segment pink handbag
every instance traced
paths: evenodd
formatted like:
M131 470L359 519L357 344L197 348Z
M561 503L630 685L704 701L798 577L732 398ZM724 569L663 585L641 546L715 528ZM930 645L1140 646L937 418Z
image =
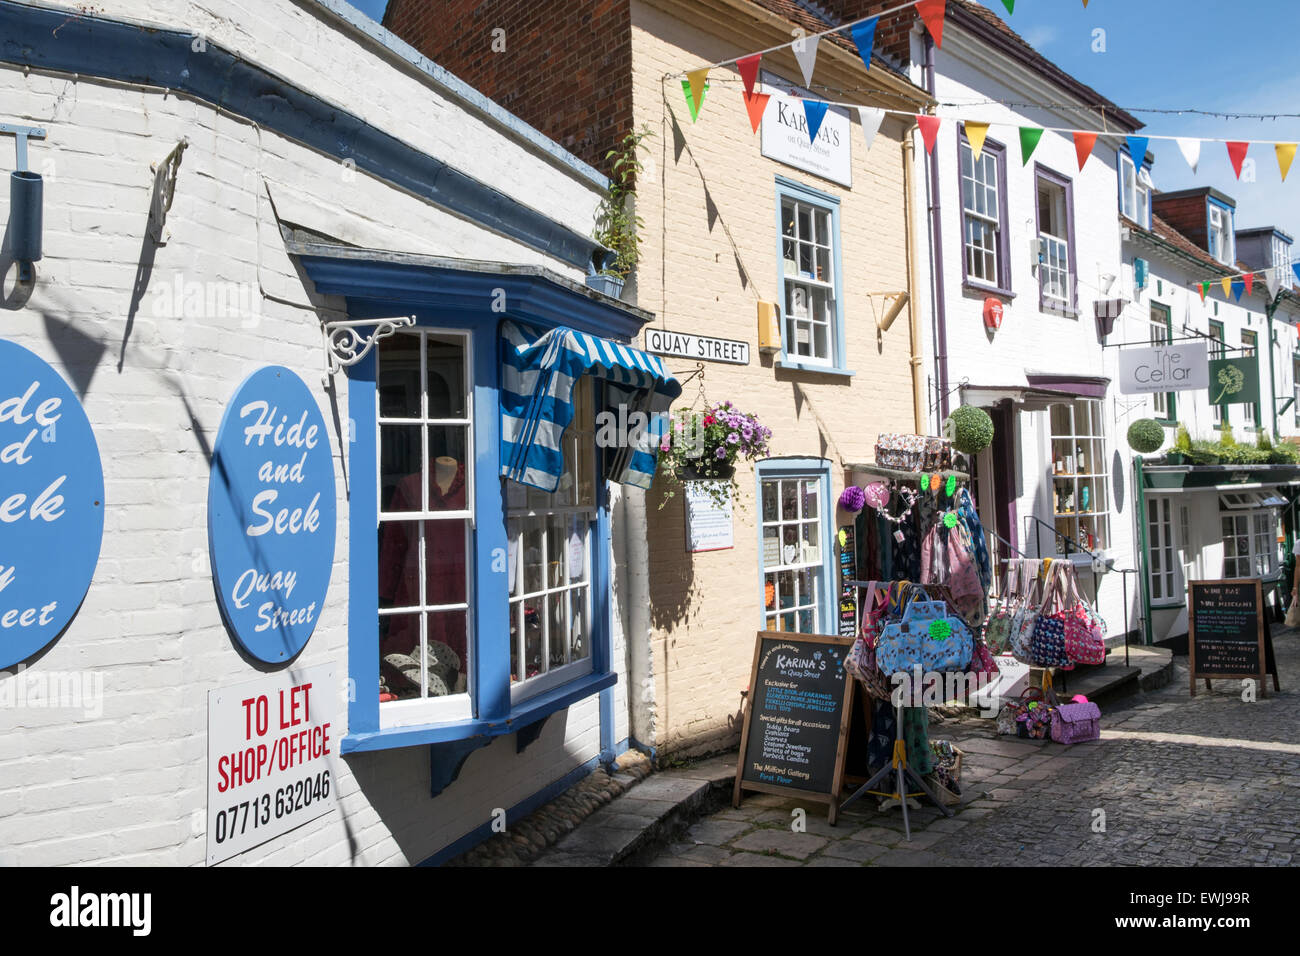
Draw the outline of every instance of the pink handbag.
M880 589L877 582L871 582L865 599L862 603L861 624L859 634L845 661L845 669L861 683L871 696L883 700L888 700L892 692L889 681L876 664L876 643L890 604L890 588Z
M1077 583L1072 566L1067 573L1069 593L1068 597L1073 599L1067 610L1064 625L1064 652L1071 662L1086 664L1104 664L1106 657L1105 637L1100 626L1096 622L1078 592Z

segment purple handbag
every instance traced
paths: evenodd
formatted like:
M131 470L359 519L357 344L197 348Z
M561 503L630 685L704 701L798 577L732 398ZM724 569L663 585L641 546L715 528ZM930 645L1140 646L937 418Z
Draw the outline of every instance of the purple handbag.
M1062 704L1053 711L1051 721L1051 737L1055 742L1067 745L1100 739L1100 709L1094 702Z

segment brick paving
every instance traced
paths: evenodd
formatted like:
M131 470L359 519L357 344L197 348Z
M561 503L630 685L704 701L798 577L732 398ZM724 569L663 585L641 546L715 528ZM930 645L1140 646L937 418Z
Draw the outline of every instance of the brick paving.
M954 739L966 753L962 780L967 802L952 819L927 806L911 812L912 840L905 840L900 810L878 811L872 798L862 799L842 814L837 827L827 825L824 807L766 794L749 794L740 808L727 807L702 819L648 862L651 866L1151 865L1300 865L1300 632L1278 629L1273 634L1283 691L1255 701L1242 702L1240 685L1217 680L1209 693L1201 682L1195 699L1188 695L1187 658L1175 658L1175 674L1169 686L1103 711L1103 740L1069 747L996 735L989 720L950 720L931 729L934 737ZM792 810L806 808L806 832L792 831Z

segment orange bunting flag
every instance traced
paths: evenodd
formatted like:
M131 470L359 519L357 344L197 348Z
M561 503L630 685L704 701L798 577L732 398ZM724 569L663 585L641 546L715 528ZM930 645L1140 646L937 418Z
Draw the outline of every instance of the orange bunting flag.
M1245 292L1247 296L1251 296L1253 293L1253 285L1255 277L1254 273L1248 273L1243 276L1245 287Z
M770 94L762 93L748 94L743 94L753 132L757 133L761 124L765 110L770 99Z
M709 67L687 72L690 94L693 104L693 114L698 115L704 94L709 70Z
M926 28L934 38L936 48L942 48L942 39L947 0L919 0L916 6L917 12L921 16Z
M1221 282L1225 298L1229 297L1231 293L1231 289L1232 281L1230 277L1224 277Z
M1249 142L1234 142L1230 141L1225 144L1237 178L1240 179L1244 160L1247 154L1249 146Z
M1093 132L1075 131L1073 135L1076 148L1079 170L1082 171L1092 152L1099 133Z
M736 61L736 65L744 82L746 95L752 96L759 66L762 57L761 53L741 58Z
M1297 143L1278 143L1275 147L1277 158L1282 180L1285 181L1297 151Z
M938 116L922 115L917 115L917 121L920 128L927 153L932 153L936 140L941 120Z
M968 121L964 124L965 133L970 144L974 161L978 162L980 158L989 127L988 123Z

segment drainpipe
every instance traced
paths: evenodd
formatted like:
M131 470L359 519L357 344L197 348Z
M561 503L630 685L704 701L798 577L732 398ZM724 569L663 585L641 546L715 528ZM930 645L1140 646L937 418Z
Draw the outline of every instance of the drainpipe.
M1143 458L1136 454L1133 459L1135 480L1134 497L1137 504L1136 513L1139 546L1137 557L1137 563L1142 608L1143 634L1143 646L1149 646L1153 643L1149 583L1146 567L1148 562L1146 528L1147 502L1144 485L1143 470Z
M1268 346L1270 390L1271 437L1275 441L1280 441L1276 400L1276 386L1274 360L1273 318L1281 300L1281 289L1278 295L1266 305L1266 318L1267 322L1266 335Z
M938 401L939 425L948 416L949 404L946 307L942 239L942 221L938 171L935 156L931 153L926 156L929 174L928 195L929 200L932 283L934 298L934 329L936 350L935 361ZM927 32L925 36L925 49L924 70L926 90L933 99L936 94L934 46L932 36Z
M622 570L627 582L626 594L627 605L625 634L628 684L627 691L631 744L644 751L654 761L656 745L655 717L657 710L651 641L649 556L646 491L624 486L620 501L624 512L624 541Z
M928 430L926 423L926 406L921 369L924 360L921 338L920 312L917 306L917 292L919 285L916 274L916 232L914 220L913 165L915 160L914 133L919 128L914 122L906 131L902 141L904 188L905 228L909 305L910 362L914 409L914 426L916 434L926 434Z

